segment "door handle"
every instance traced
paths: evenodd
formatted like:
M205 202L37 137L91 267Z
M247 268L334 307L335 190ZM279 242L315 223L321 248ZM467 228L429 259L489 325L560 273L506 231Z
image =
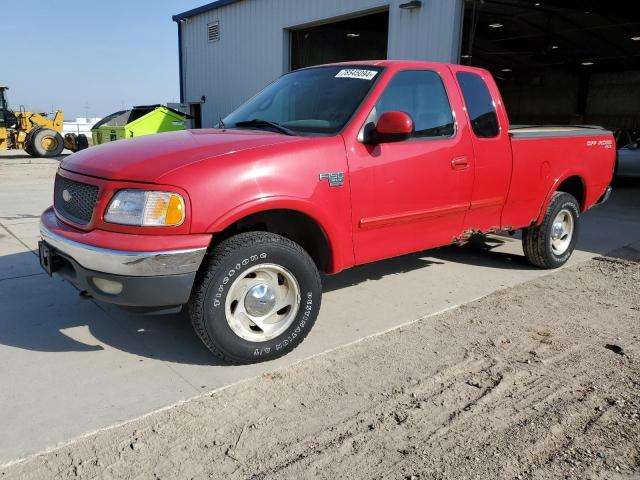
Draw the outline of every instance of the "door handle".
M451 162L451 165L454 170L462 170L470 167L470 163L467 157L465 156L460 156L462 157L458 157L454 158Z

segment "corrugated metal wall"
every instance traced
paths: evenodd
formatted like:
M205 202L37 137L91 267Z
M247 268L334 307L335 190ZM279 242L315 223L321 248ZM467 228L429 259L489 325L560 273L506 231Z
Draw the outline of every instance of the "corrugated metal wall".
M289 28L352 16L356 13L389 9L388 59L410 59L457 62L462 22L463 0L423 0L423 7L412 10L399 9L399 5L409 0L243 0L190 18L182 23L182 48L184 103L197 102L205 95L206 100L202 107L203 127L210 127L268 83L287 71L289 66ZM207 38L207 25L214 21L219 21L220 41L208 43Z

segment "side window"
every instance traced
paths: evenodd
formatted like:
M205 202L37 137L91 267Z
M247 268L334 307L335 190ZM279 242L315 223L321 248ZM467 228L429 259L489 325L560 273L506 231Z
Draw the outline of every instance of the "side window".
M422 138L429 137L447 137L454 134L454 123L452 111L445 88L440 77L436 72L427 70L410 70L398 72L391 80L375 107L375 115L378 119L385 111L403 111L412 117L415 127L414 137Z
M484 138L489 138L496 137L499 133L499 123L493 100L483 79L479 76L475 74L466 72L458 72L456 76L461 88L471 123L472 128L477 137Z

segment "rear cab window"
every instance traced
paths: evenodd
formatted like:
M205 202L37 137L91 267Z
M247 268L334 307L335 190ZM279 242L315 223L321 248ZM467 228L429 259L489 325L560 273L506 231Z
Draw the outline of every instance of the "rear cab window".
M494 101L484 81L479 75L469 72L457 72L456 77L461 89L467 109L473 132L479 138L493 138L498 136L500 132L500 127Z

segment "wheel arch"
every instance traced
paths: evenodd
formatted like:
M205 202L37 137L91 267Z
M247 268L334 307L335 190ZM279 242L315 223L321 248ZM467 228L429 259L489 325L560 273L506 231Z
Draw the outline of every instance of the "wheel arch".
M583 212L587 209L586 201L587 197L587 186L583 177L579 174L567 174L555 181L549 190L545 198L541 209L538 216L536 224L539 225L541 224L552 197L554 193L558 191L568 193L574 196L580 205L580 211Z
M208 231L213 233L213 242L217 243L236 234L248 231L265 231L281 235L290 239L299 244L313 259L319 271L326 273L334 273L342 269L342 258L336 237L331 225L320 213L304 202L291 202L291 199L280 199L266 202L261 202L245 205L224 216L209 227Z

